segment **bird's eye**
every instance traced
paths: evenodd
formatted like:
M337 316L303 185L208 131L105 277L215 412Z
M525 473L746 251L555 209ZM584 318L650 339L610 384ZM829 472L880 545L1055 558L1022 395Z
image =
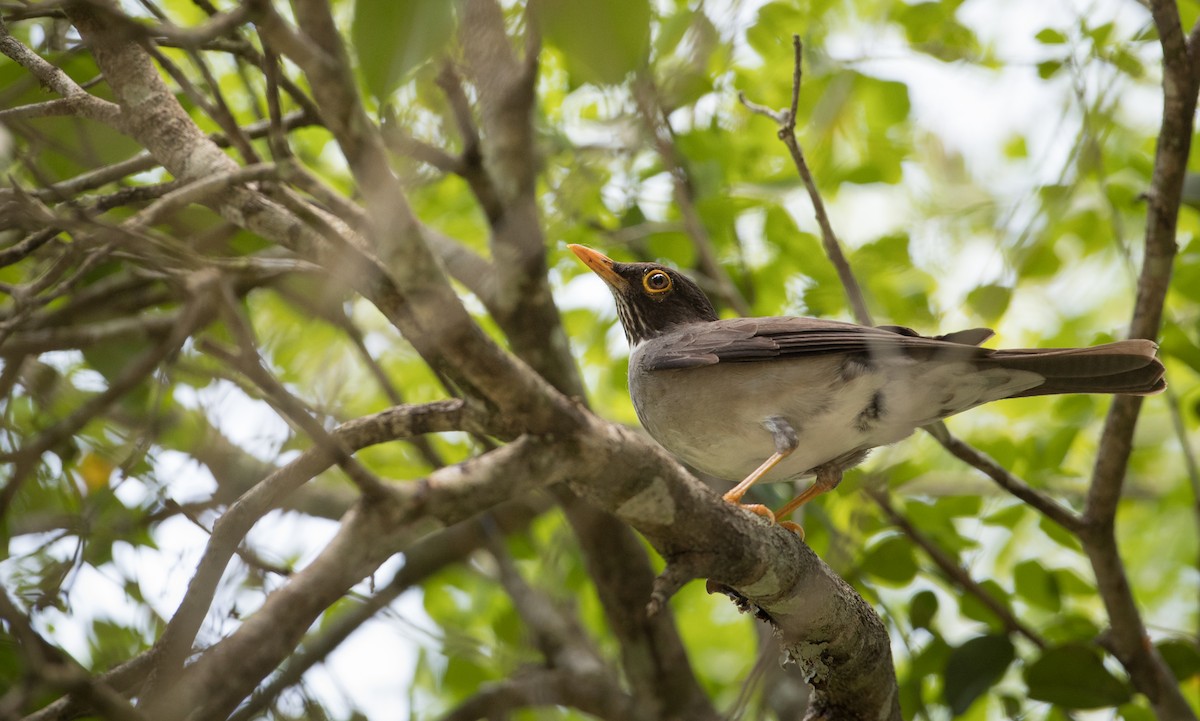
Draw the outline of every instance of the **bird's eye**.
M644 275L643 280L643 285L646 291L652 294L659 294L664 293L670 290L672 286L672 281L669 275L665 272L661 270L651 270Z

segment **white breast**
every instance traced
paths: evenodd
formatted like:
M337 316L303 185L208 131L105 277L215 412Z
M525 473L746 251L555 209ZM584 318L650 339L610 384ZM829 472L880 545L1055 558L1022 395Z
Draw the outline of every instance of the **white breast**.
M766 418L782 417L796 430L800 445L764 479L769 482L790 480L811 474L821 465L852 452L898 442L920 426L984 402L1008 396L1042 381L1036 374L996 369L982 371L964 362L918 362L902 356L874 364L869 371L847 379L842 372L843 356L817 356L794 360L723 364L680 370L646 371L640 362L647 348L644 343L631 354L629 383L639 418L652 437L686 462L707 473L730 480L741 480L776 450L772 435L763 425ZM873 403L879 405L876 418L864 413Z

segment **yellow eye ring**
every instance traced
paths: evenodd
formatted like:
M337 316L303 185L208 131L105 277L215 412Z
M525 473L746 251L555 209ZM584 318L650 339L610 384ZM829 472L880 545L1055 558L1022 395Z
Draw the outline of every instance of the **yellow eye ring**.
M660 269L654 269L645 273L643 277L643 286L646 292L655 295L666 293L671 290L673 286L673 282L669 274Z

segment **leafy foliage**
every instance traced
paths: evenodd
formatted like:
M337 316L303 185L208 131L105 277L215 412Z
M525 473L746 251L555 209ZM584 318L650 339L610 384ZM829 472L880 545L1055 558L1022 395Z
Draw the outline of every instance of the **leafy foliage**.
M851 320L843 286L826 256L807 196L774 126L738 103L738 95L777 110L790 102L794 32L805 46L796 131L876 320L938 333L978 325L996 327L1003 346L1081 346L1122 336L1131 312L1153 166L1161 60L1150 19L1141 5L1111 3L1034 22L996 1L730 3L546 0L502 5L513 43L535 29L542 40L531 156L542 165L536 187L550 280L593 410L614 421L636 422L624 383L627 354L610 301L563 244L595 245L620 260L666 259L700 278L723 314L806 314ZM804 518L808 544L878 608L893 638L905 719L1067 718L1066 710L1105 708L1125 719L1151 718L1147 703L1101 641L1111 623L1079 539L921 436L878 452ZM187 580L163 570L194 563L220 513L247 488L316 443L286 420L275 399L211 351L234 346L239 330L219 316L122 391L119 399L47 447L2 518L9 554L0 564L5 590L37 619L36 628L95 674L134 657L153 643ZM185 268L221 267L266 368L326 428L397 404L443 399L453 389L345 278L301 268L266 273L251 263L287 254L195 204L158 221L118 253L102 256L62 238L0 269L6 292L0 336L179 316L187 307L177 286ZM1143 406L1117 527L1120 550L1151 638L1195 708L1200 690L1195 569L1198 553L1195 447L1200 419L1200 213L1183 210L1161 345L1172 390ZM388 128L403 136L390 161L418 218L466 250L488 258L494 229L467 180L439 166L431 147L456 158L468 144L438 71L462 61L462 4L431 0L360 0L334 4L356 76ZM385 621L406 638L412 674L387 680L416 718L438 718L491 684L526 673L543 661L489 554L476 552L421 580ZM1018 399L952 419L950 429L1037 489L1076 512L1083 507L1108 398ZM143 332L32 353L3 353L0 450L11 455L117 385L136 359L156 352L162 333ZM317 550L321 519L339 518L354 495L343 475L323 472L252 536L204 622L202 641L219 638ZM551 510L495 547L613 663L622 656L583 553L559 510ZM9 124L0 162L23 194L135 159L141 147L105 124L77 118L41 117ZM734 706L760 648L753 620L692 583L671 602L694 670L719 709ZM245 128L267 117L268 80L244 56L267 49L244 27L233 44L158 48L194 85L170 87L204 131L225 129L188 91L221 92L233 121ZM364 468L393 483L416 484L436 466L474 456L495 441L448 433L358 453ZM59 17L36 17L9 23L14 36L81 83L100 71ZM70 198L113 226L147 207L115 202L172 182L167 171L148 163ZM286 134L290 155L328 188L344 194L354 183L328 129L312 125ZM347 712L313 684L297 686L264 713L290 718L314 698L335 718L373 710L369 697L353 698ZM15 63L0 64L0 96L5 109L42 101L46 93ZM883 489L916 532L974 584L967 588L864 492ZM0 688L19 684L23 656L0 635ZM203 21L192 2L167 0L154 6L180 27ZM504 339L475 288L457 288L486 331ZM774 719L778 699L766 688L750 713ZM502 163L483 136L472 169ZM284 158L264 133L247 142L262 157ZM532 711L527 718L583 718L581 710ZM15 219L0 240L9 249L26 236ZM305 110L296 95L278 95L284 114ZM279 69L306 94L300 72L286 62ZM775 503L792 490L767 488L762 502ZM1185 23L1200 13L1200 3L1181 2ZM51 699L45 693L24 699L27 712ZM62 293L31 293L47 277Z

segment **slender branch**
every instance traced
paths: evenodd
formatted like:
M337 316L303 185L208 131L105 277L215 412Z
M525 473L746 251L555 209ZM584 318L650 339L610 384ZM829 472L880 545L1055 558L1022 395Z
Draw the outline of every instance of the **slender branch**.
M983 452L950 433L943 423L938 423L927 429L951 454L987 475L1003 489L1041 513L1048 518L1072 533L1078 533L1084 524L1078 515L1049 495L1031 486Z
M205 344L204 349L236 367L270 398L273 406L281 410L284 416L310 436L318 446L324 447L363 494L369 497L376 497L385 494L383 482L351 455L351 450L332 435L314 418L305 404L289 392L266 368L247 320L242 315L235 299L227 286L222 287L222 310L239 348L239 354L230 354L210 343Z
M204 202L236 185L277 177L277 168L272 162L234 168L228 171L197 179L173 190L134 216L127 222L127 226L133 228L143 228L154 224L167 215L191 204Z
M460 562L485 544L488 533L487 528L493 526L503 533L511 533L524 528L550 505L544 499L509 501L480 516L467 520L431 535L405 550L404 565L378 593L337 618L334 623L303 644L299 651L291 656L280 672L254 694L249 701L231 717L229 721L249 721L259 717L269 704L286 689L298 683L311 667L321 662L359 628L398 598L403 593L431 575L451 564Z
M0 493L0 517L5 516L20 487L46 451L81 428L89 421L143 380L168 356L176 351L193 331L205 323L213 310L211 288L213 280L212 273L202 271L193 275L189 280L191 302L187 305L178 325L157 346L146 351L128 365L110 382L105 390L93 396L72 413L49 428L28 444L17 451L0 456L4 461L13 463L13 468L7 484Z
M71 96L54 100L35 103L0 110L0 121L26 120L47 117L76 116L98 121L116 127L120 127L120 109L115 105L86 94Z
M440 721L471 721L509 716L510 712L525 708L538 708L548 706L564 706L577 709L597 718L613 721L624 721L643 718L633 700L603 677L568 672L560 670L540 670L487 686L443 717Z
M160 315L123 317L103 322L74 326L41 329L14 333L0 345L0 358L13 358L28 354L38 354L54 350L79 349L100 343L119 339L127 341L158 338L167 333L180 322L182 313L173 312Z
M802 45L799 35L793 35L794 59L792 93L790 110L774 112L760 105L747 101L743 94L739 96L744 105L753 112L772 118L779 124L777 135L789 151L810 198L819 227L826 254L836 271L850 305L853 316L859 324L872 325L871 316L860 286L847 260L830 222L823 200L810 171L795 133L795 129L802 75Z
M547 594L532 586L522 577L500 540L498 530L485 525L488 535L488 548L497 565L499 580L511 599L515 610L531 633L533 643L542 653L550 667L570 672L575 675L609 677L608 669L579 619L554 603ZM606 679L614 691L620 690L616 680L610 677Z
M1168 387L1164 395L1167 402L1176 436L1181 448L1185 468L1192 494L1192 503L1195 529L1200 529L1200 466L1197 461L1185 423L1179 397L1173 388ZM1200 573L1200 555L1198 553L1195 564L1196 570Z
M108 671L94 675L94 681L114 689L123 697L133 697L155 661L151 652L144 652ZM70 721L84 715L87 710L101 707L94 699L83 698L69 693L25 717L23 721Z
M30 71L41 84L53 90L75 106L75 110L88 117L101 120L117 127L122 127L120 120L120 107L116 104L91 95L71 79L66 72L46 61L15 38L10 34L4 21L0 18L0 52L7 56Z
M57 236L61 232L57 229L43 229L34 232L10 246L0 251L0 268L5 267L25 258Z
M238 545L259 519L282 502L289 494L335 462L334 456L328 446L317 446L305 452L291 462L275 471L240 497L216 522L204 554L180 604L156 645L159 650L158 674L165 675L156 682L163 690L172 683L173 674L178 673L214 597L218 583ZM419 406L401 406L343 424L330 433L336 440L352 451L371 445L424 433L455 430L485 432L498 430L482 425L480 417L462 401L447 401Z
M934 563L953 584L976 598L995 615L1009 633L1018 633L1043 650L1047 645L1045 640L1035 631L1019 620L1003 602L996 598L971 577L970 573L941 548L912 524L905 516L895 509L885 492L877 489L869 489L865 492L879 507L892 524L901 530L906 536L923 549Z

